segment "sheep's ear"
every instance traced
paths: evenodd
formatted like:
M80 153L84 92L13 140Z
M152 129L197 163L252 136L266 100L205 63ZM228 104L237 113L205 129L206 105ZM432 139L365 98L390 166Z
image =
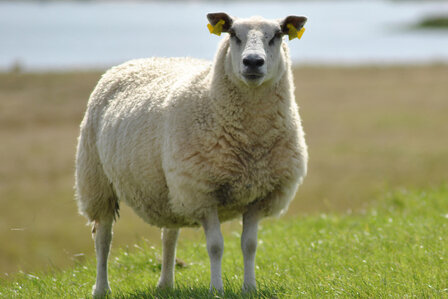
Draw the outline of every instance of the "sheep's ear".
M304 27L303 27L307 21L307 18L303 16L289 16L280 22L282 32L285 34L289 35L290 40L296 37L300 39L304 31Z
M233 18L226 14L226 13L221 12L219 13L211 13L207 14L207 18L210 24L207 25L207 26L212 34L220 35L222 31L223 32L228 32L228 31L231 27L233 23Z

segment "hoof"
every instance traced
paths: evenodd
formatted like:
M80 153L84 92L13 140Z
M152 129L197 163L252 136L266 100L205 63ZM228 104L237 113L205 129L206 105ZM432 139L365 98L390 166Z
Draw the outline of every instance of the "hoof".
M224 291L223 287L215 288L217 287L212 286L211 285L209 290L211 294L222 295L223 295Z
M243 285L242 289L243 293L255 293L257 290L256 285L245 285L247 284Z
M111 294L111 290L109 286L108 286L101 288L97 288L95 284L93 287L92 294L93 298L102 298L110 294Z
M159 282L157 284L157 288L160 289L173 289L174 287L174 282L170 282L159 280Z

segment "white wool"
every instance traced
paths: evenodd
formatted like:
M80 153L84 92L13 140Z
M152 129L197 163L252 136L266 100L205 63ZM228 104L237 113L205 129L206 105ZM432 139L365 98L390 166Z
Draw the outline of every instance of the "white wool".
M234 81L229 64L229 38L225 37L220 45L214 62L185 58L157 58L134 60L112 68L104 74L90 97L85 117L81 125L76 164L76 190L80 212L92 222L111 217L117 212L118 202L123 201L148 223L161 227L178 227L199 225L204 217L212 208L217 206L220 220L224 221L241 215L251 206L255 205L263 211L263 216L278 215L286 210L305 174L308 156L307 149L294 95L294 88L287 46L284 42L281 48L283 70L280 75L255 88Z

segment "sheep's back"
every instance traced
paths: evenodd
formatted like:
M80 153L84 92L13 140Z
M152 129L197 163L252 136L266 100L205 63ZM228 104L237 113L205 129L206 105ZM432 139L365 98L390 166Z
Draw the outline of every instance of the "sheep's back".
M168 205L168 192L163 171L161 154L163 139L164 121L170 105L170 100L180 85L185 85L199 74L204 74L210 66L210 62L186 58L153 58L147 59L134 60L113 68L104 74L93 93L89 102L88 113L92 114L90 124L95 127L96 143L101 164L119 199L125 201L147 222L160 226L171 226L177 223L185 225L184 221L171 214Z

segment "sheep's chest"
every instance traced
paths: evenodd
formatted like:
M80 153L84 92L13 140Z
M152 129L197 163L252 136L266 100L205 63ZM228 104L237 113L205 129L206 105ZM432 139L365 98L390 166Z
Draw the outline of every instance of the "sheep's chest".
M271 178L265 178L264 181L268 181L267 184L262 184L253 178L242 175L236 175L215 184L215 188L212 194L213 198L217 201L218 205L225 208L229 208L239 206L244 206L256 200L256 199L265 197L268 193L274 189L275 184Z
M269 142L251 144L243 146L229 147L221 146L217 148L214 157L218 158L213 161L210 177L214 179L214 187L213 196L217 201L220 206L227 207L246 205L258 199L267 197L271 192L280 187L287 178L289 171L284 171L289 168L294 167L296 154L290 147L286 146L286 141L284 137L274 138Z

